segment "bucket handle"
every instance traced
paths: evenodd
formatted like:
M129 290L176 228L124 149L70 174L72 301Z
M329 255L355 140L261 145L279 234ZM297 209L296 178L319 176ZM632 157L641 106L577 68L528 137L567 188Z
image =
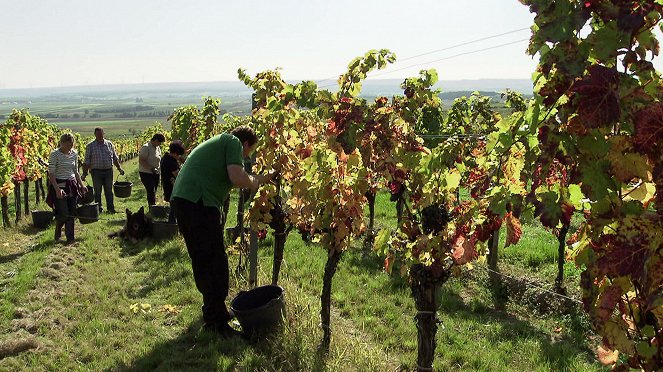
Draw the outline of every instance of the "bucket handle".
M119 179L120 175L121 176L119 172L116 177L116 181L115 182L117 183ZM127 179L126 172L124 176L126 182Z

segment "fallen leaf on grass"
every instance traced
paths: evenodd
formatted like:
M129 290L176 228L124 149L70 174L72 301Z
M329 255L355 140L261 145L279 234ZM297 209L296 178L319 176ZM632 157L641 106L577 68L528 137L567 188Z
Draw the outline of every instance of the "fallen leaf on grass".
M604 346L600 346L597 350L597 356L600 362L604 365L611 365L616 363L618 359L619 354L618 350L610 350L604 347Z
M135 303L130 305L130 309L134 314L138 314L139 312L146 313L150 312L151 306L150 304L146 303Z
M558 327L554 329L555 334L556 333L560 333L562 331L562 327Z
M180 313L181 311L181 309L180 309L176 306L168 304L166 304L162 306L161 307L158 311L164 313L166 313L168 315L176 315Z

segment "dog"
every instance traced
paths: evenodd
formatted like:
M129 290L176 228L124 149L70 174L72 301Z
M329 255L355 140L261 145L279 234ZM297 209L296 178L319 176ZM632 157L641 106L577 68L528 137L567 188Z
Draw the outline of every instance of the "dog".
M126 209L126 219L125 224L120 231L111 233L107 236L111 237L109 238L118 237L129 240L133 243L148 237L151 237L152 233L152 219L148 216L145 215L143 206L141 207L137 213L133 213L128 209Z

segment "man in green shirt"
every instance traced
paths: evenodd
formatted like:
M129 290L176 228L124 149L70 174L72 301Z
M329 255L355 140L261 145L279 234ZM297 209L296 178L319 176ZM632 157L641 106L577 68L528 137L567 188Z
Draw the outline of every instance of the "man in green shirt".
M202 143L193 150L180 170L173 189L172 197L179 229L184 238L191 261L196 286L203 296L203 305L202 309L205 328L218 332L225 337L236 333L228 324L230 316L225 303L228 294L229 280L228 263L220 221L220 207L228 196L232 187L246 188L255 191L259 185L271 180L272 174L260 176L246 173L243 166L243 158L248 157L256 148L258 139L254 131L245 125L234 129L231 133L218 135Z

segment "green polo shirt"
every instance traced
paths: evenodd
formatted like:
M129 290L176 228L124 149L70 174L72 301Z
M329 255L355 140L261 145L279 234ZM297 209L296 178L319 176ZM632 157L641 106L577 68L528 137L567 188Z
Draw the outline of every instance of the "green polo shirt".
M239 139L232 134L222 134L211 138L196 147L187 158L176 178L172 194L172 198L178 197L196 203L202 198L204 206L220 207L228 196L232 186L227 170L228 165L238 165L243 166L243 148Z

